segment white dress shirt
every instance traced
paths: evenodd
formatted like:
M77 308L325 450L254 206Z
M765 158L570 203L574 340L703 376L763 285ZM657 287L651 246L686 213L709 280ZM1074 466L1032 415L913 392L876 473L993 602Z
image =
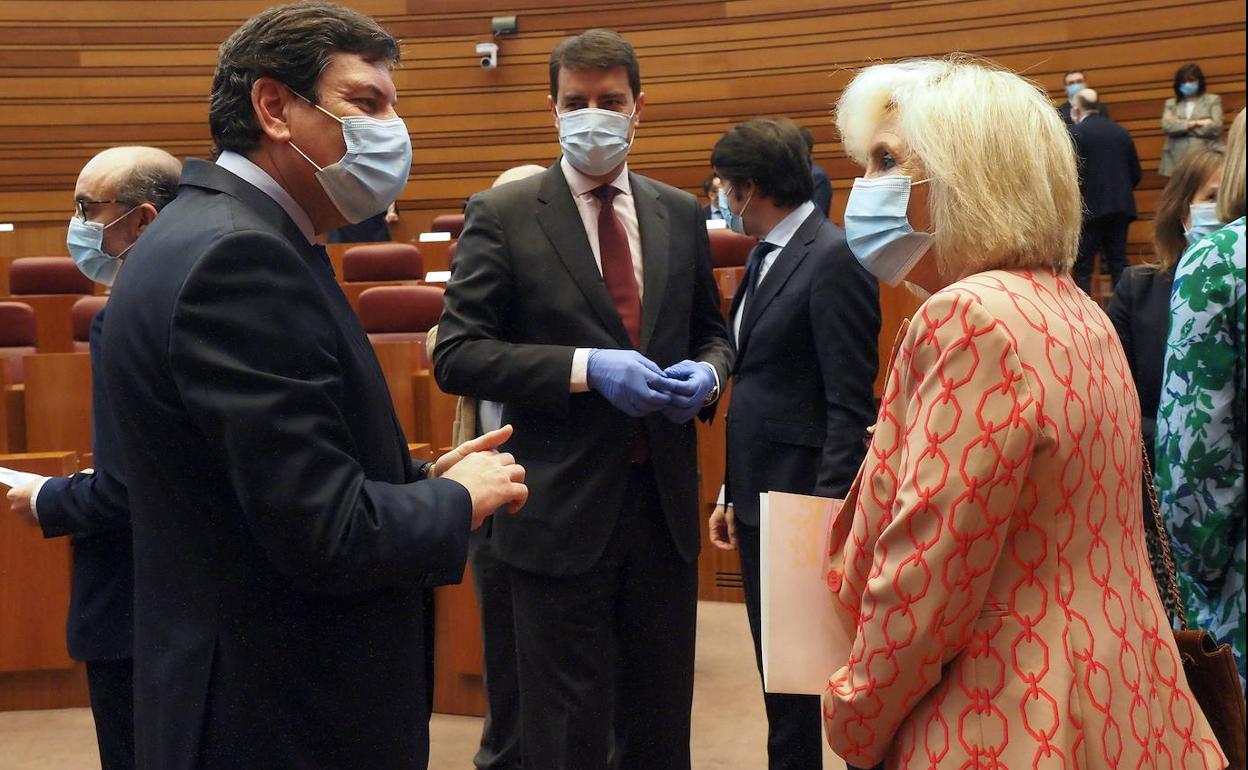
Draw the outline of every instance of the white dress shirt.
M281 185L276 182L268 173L243 155L229 151L223 151L218 158L216 164L263 192L279 204L294 222L311 244L316 243L316 236L312 222L306 213Z

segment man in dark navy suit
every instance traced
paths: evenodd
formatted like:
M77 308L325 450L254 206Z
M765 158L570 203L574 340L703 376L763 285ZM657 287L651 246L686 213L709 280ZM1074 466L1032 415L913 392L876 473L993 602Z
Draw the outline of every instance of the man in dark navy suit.
M96 374L92 380L94 472L44 479L8 492L13 509L39 525L46 537L71 536L73 545L73 570L66 642L70 656L85 663L102 770L117 770L134 767L133 688L133 571L129 506L116 433L108 406L108 389L102 375ZM110 286L125 254L175 194L181 164L165 151L147 147L117 147L100 152L83 167L75 186L76 230L84 223L98 223L99 244L86 245L71 238L68 247L80 266L92 279ZM92 321L89 340L92 371L101 372L103 310Z
M470 531L498 508L518 509L527 496L522 467L492 449L512 434L507 426L415 468L373 350L335 279L319 235L380 212L399 196L410 172L410 138L396 113L392 71L399 43L375 21L331 2L271 7L244 23L221 47L208 114L218 160L187 160L177 196L131 252L111 299L104 331L103 365L128 480L135 560L135 729L137 766L146 770L206 768L425 768L428 755L427 588L461 579Z
M724 505L717 506L710 520L711 543L724 550L739 548L747 612L761 676L759 494L772 490L838 498L847 492L866 450L866 430L874 418L873 397L880 318L877 282L852 256L843 234L811 200L813 186L806 147L798 129L788 121L751 120L736 126L716 143L711 162L727 188L729 210L742 221L744 232L759 239L727 319L737 347L727 425L727 464ZM821 767L822 723L818 696L764 694L769 724L768 749L770 769L796 770Z
M1070 129L1079 159L1080 190L1083 198L1083 226L1073 274L1076 284L1091 295L1091 279L1094 257L1100 253L1102 272L1109 275L1115 286L1126 266L1126 250L1130 223L1138 217L1133 191L1141 179L1141 166L1133 139L1125 129L1108 118L1101 109L1098 94L1089 87L1077 92L1072 101L1073 124Z

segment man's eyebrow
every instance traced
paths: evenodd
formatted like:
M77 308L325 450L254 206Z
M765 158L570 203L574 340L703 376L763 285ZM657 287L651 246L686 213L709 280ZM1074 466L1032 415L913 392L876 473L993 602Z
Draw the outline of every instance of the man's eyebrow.
M385 91L373 83L365 81L351 81L346 84L345 89L348 92L363 90L369 91L374 96L378 98L385 99L390 98L386 91ZM391 102L392 105L397 105L399 101L397 91Z

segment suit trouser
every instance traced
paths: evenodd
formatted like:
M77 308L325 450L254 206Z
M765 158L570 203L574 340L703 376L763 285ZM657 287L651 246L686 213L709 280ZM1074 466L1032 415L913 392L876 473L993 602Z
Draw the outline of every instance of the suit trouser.
M131 770L135 765L133 658L116 660L86 661L86 669L91 708L95 724L102 770Z
M1126 251L1129 227L1132 219L1126 215L1108 215L1083 221L1077 256L1073 271L1074 280L1086 293L1091 294L1091 277L1095 255L1100 252L1102 272L1107 272L1111 277L1112 284L1116 286L1127 262Z
M520 696L511 584L509 569L493 552L491 539L482 531L490 527L488 523L470 536L470 560L475 590L482 621L483 651L483 679L486 698L486 713L480 747L472 762L478 770L517 770L522 767L520 721Z
M822 714L820 697L811 695L772 694L764 692L764 703L768 721L768 753L770 770L807 770L820 768L822 764ZM761 682L762 673L760 567L760 528L737 522L737 535L746 607Z
M521 692L521 713L524 767L545 770L688 770L697 600L697 562L686 562L676 550L663 513L652 471L648 465L630 467L626 498L609 542L597 563L585 574L555 577L511 569Z

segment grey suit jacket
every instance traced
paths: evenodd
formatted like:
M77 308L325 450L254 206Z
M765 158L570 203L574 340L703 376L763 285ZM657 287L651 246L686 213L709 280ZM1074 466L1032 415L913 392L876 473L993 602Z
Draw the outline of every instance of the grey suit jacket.
M1197 98L1190 119L1178 99L1171 97L1166 101L1161 122L1166 137L1157 171L1164 176L1170 176L1184 155L1196 148L1220 145L1222 129L1222 102L1220 96L1206 92ZM1213 120L1210 125L1188 130L1187 121L1206 119Z

